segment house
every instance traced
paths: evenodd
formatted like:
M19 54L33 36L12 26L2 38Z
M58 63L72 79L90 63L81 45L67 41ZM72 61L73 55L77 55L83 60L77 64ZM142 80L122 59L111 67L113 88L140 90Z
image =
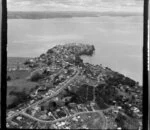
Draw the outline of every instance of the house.
M85 125L83 125L82 127L83 129L87 129L89 128Z
M35 109L37 111L41 108L37 106L33 109Z
M123 108L120 106L116 107L120 110Z
M53 124L50 126L55 129L57 129L57 125Z
M48 116L51 116L53 114L50 112L48 112Z
M114 113L118 114L116 113L120 112L118 110L114 110Z
M34 59L30 59L29 62L34 63L35 62Z
M20 121L22 118L21 116L18 116L16 119Z
M63 102L67 102L71 100L72 97L66 97L62 99Z
M33 100L31 100L30 103L31 104L35 101Z
M74 121L78 121L78 118L77 120L76 116L71 119Z

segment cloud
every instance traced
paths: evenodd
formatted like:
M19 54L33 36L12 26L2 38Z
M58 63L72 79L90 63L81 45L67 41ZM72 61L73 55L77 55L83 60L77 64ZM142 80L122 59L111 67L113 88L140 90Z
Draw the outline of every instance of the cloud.
M99 11L107 9L117 9L127 8L125 9L132 8L134 11L134 8L143 8L142 3L144 2L141 0L7 0L8 6L8 11Z

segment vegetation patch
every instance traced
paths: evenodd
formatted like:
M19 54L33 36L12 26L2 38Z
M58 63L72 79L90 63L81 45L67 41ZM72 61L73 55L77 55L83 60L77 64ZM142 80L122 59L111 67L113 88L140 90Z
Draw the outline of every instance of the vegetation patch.
M22 102L26 101L26 99L30 98L28 97L31 91L33 91L34 87L35 89L37 85L38 87L38 84L33 82L28 81L24 79L17 79L19 80L14 80L7 82L7 107L10 108L14 107L16 106Z

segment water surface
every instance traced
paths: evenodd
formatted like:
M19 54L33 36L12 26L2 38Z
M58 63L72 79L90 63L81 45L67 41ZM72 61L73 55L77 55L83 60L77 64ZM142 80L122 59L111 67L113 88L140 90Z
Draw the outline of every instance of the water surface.
M27 19L29 20L21 19L14 19L8 20L8 56L15 57L35 57L41 55L39 54L46 52L50 48L58 44L63 44L71 42L76 42L93 44L96 50L94 55L91 57L87 57L83 56L84 62L88 62L94 64L101 64L126 75L142 83L142 55L143 33L143 25L142 16L119 17L104 16L99 17L73 18L61 18L49 19L35 20Z

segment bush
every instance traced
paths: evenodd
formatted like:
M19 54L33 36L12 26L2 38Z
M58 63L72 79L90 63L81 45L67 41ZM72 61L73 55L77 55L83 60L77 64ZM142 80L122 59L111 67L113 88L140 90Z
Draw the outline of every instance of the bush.
M41 58L45 56L44 52L43 54L40 55Z
M38 71L34 71L33 73L32 71L30 78L28 78L32 81L37 81L42 78L43 78L43 74L42 73Z
M22 103L24 103L31 99L30 95L25 92L25 88L22 92L18 92L12 91L8 94L10 94L11 97L11 95L17 97L12 101L14 102L7 106L8 110L9 109L13 108Z
M119 127L123 127L121 128L125 130L132 129L133 130L134 129L138 129L139 125L138 121L136 119L128 117L129 116L125 116L120 113L119 113L116 119L117 124Z
M52 63L53 62L49 60L47 63L47 64L49 67Z
M51 54L55 52L51 49L50 48L47 52L47 54Z
M11 77L9 76L7 76L7 81L10 81L11 79Z
M28 60L24 62L24 65L29 65L31 62Z

